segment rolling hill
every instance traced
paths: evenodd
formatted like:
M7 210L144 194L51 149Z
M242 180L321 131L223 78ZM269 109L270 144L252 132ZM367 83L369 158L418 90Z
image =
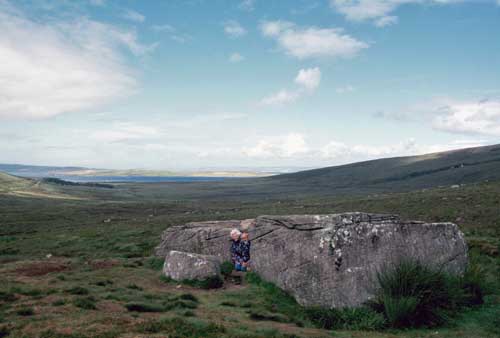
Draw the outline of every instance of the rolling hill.
M371 190L388 192L393 191L404 191L450 185L475 183L490 180L500 180L500 145L494 145L416 156L382 159L324 168L274 176L262 179L275 187L284 186L300 190L307 188L324 191L333 190L347 192Z

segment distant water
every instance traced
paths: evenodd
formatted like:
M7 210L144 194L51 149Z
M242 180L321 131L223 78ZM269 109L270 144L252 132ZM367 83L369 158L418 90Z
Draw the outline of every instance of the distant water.
M225 181L237 178L233 177L200 177L178 176L77 176L61 175L57 175L53 177L68 181L84 183L91 182L137 182L144 183L167 182L214 182Z

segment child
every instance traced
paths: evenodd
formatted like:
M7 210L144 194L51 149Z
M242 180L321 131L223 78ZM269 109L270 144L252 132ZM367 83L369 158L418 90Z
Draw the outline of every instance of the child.
M241 271L245 271L246 272L250 262L250 256L251 242L249 239L249 235L247 231L243 231L240 236L240 247L241 261L242 259L241 266Z

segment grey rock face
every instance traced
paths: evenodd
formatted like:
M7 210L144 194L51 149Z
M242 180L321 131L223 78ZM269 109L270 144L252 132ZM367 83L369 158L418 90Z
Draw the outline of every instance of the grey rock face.
M165 264L164 262L163 272L166 276L178 281L181 281L186 279L191 280L203 280L210 277L219 276L220 274L220 261L219 257L177 251L169 251L165 258Z
M297 301L304 306L343 307L358 306L372 297L376 289L376 272L401 260L411 258L453 273L463 273L467 263L467 248L463 235L454 223L429 223L410 221L401 221L398 216L360 213L346 213L344 214L272 216L261 216L255 219L255 224L249 228L252 243L251 258L251 269L267 280L272 282L294 296ZM231 242L228 234L232 228L239 226L239 221L221 221L219 222L198 222L168 228L162 235L162 241L156 249L156 256L166 256L171 249L218 256L224 261L230 258L229 250Z

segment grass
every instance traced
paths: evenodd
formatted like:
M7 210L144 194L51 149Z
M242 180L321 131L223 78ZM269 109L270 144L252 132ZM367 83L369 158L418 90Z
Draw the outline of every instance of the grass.
M171 319L167 319L152 321L150 321L139 326L137 331L143 333L162 333L166 334L170 337L197 338L217 338L221 337L226 333L226 329L222 326L214 324L208 324L198 321L190 321L180 318L173 318Z
M33 316L35 313L33 308L28 307L25 307L18 309L16 312L17 315L22 316Z
M79 297L74 300L73 303L76 307L87 310L93 310L97 309L96 303L96 299L93 297L89 296L87 297Z
M139 303L133 302L135 303L128 303L124 306L126 307L128 311L135 312L163 312L165 311L165 307L147 303Z
M375 299L370 304L374 309L384 314L387 324L392 327L406 328L411 327L432 327L446 324L465 307L478 305L483 303L484 283L484 273L475 265L471 264L463 276L452 275L417 261L405 260L394 266L386 267L377 274L378 286L378 292Z
M93 189L89 187L52 186L53 191L86 198L82 200L58 200L57 204L50 199L0 195L0 253L0 303L0 328L4 327L12 337L91 337L145 334L136 328L145 323L158 330L157 336L180 336L184 333L201 336L206 333L209 323L214 323L225 330L212 335L219 337L327 337L417 337L432 336L438 330L441 337L485 337L498 335L500 311L500 259L495 250L500 244L500 222L498 218L498 206L500 202L500 182L470 184L454 190L446 187L402 193L381 193L358 196L326 196L312 191L288 196L261 194L235 196L210 186L210 198L193 198L210 185L121 185L113 189ZM432 329L420 328L411 330L392 328L388 331L378 328L382 313L363 309L327 311L302 308L285 292L249 273L248 282L243 287L209 290L177 283L163 283L159 281L164 260L152 256L154 246L159 243L161 233L167 226L211 219L244 219L263 214L334 213L354 210L401 214L403 218L431 221L457 221L471 246L470 253L472 264L462 285L467 292L467 307L463 307L442 326ZM68 262L69 268L61 272L27 277L16 272L18 267L33 263L44 264L47 254L52 254L51 260ZM125 304L152 304L166 310L161 312L144 312L128 311ZM75 300L92 297L96 309L75 308ZM24 317L16 314L16 308L33 307L37 315ZM181 331L173 331L174 316L182 317ZM180 196L176 189L184 190ZM30 325L34 318L37 325ZM261 314L268 318L257 318ZM52 327L50 332L43 328Z
M210 289L215 289L219 288L223 286L223 281L221 277L217 276L209 277L205 279L201 280L195 280L185 279L181 281L177 281L165 275L161 275L160 280L165 283L174 284L180 284L196 288L209 290Z

